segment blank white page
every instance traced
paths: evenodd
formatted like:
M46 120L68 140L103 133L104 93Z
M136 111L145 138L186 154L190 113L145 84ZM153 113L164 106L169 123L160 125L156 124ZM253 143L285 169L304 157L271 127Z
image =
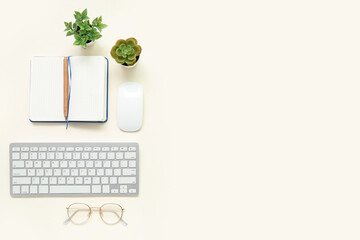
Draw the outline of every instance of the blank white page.
M63 108L63 57L34 57L31 59L30 76L31 79L30 84L30 121L64 121Z
M71 74L72 74L71 81L71 89L69 109L69 121L105 121L106 117L107 75L107 62L104 56L75 56L70 58Z

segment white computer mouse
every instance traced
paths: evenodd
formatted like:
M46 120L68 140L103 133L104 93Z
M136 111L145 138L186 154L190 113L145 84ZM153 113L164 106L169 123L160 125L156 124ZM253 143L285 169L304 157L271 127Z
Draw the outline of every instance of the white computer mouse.
M138 83L134 82L127 82L120 85L118 92L118 124L120 129L124 131L131 132L137 131L141 128L143 120L143 90L142 86Z

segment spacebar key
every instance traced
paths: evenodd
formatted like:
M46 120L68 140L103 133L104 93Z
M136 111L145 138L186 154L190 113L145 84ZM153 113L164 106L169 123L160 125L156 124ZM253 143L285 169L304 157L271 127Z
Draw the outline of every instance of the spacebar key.
M90 193L90 186L84 185L80 186L50 186L50 193L85 193Z

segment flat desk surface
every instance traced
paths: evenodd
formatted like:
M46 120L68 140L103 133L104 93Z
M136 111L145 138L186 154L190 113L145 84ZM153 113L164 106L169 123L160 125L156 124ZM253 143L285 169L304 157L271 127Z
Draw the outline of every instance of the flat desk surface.
M187 0L179 1L152 0L112 1L69 1L3 1L0 5L1 35L1 71L0 166L1 238L16 239L221 239L359 239L359 175L360 160L359 67L360 45L358 1L230 1ZM9 142L27 142L91 141L134 141L140 143L140 196L132 198L53 198L11 199L9 193L9 173L8 148ZM105 55L110 61L109 121L105 124L72 124L66 131L64 124L33 124L28 121L29 91L29 59L36 55L54 56L75 55ZM117 90L120 84L127 81L137 81L143 85L145 93L145 115L143 129L136 133L125 133L119 130L116 123L116 108ZM121 203L126 209L124 219L129 223L128 227L104 225L96 214L86 226L62 225L66 216L65 207L74 202L84 202L95 207L108 202ZM73 37L65 37L63 21L73 21L73 10L83 10L86 6L91 19L101 15L108 28L103 30L103 37L91 48L85 51L72 45ZM108 52L118 38L136 37L143 49L139 64L135 69L127 70L116 64Z

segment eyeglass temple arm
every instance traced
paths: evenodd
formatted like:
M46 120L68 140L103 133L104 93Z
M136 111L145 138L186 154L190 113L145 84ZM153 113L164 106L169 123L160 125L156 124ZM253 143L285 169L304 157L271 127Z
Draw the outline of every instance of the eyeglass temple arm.
M122 219L123 218L119 216L116 211L106 210L102 210L102 212L112 212L117 215L118 218L120 218L120 222L125 226L129 225L127 223L127 222Z
M84 209L79 209L77 210L70 216L64 221L64 225L67 225L76 213L77 213L82 210ZM83 211L87 211L89 210L85 210Z

